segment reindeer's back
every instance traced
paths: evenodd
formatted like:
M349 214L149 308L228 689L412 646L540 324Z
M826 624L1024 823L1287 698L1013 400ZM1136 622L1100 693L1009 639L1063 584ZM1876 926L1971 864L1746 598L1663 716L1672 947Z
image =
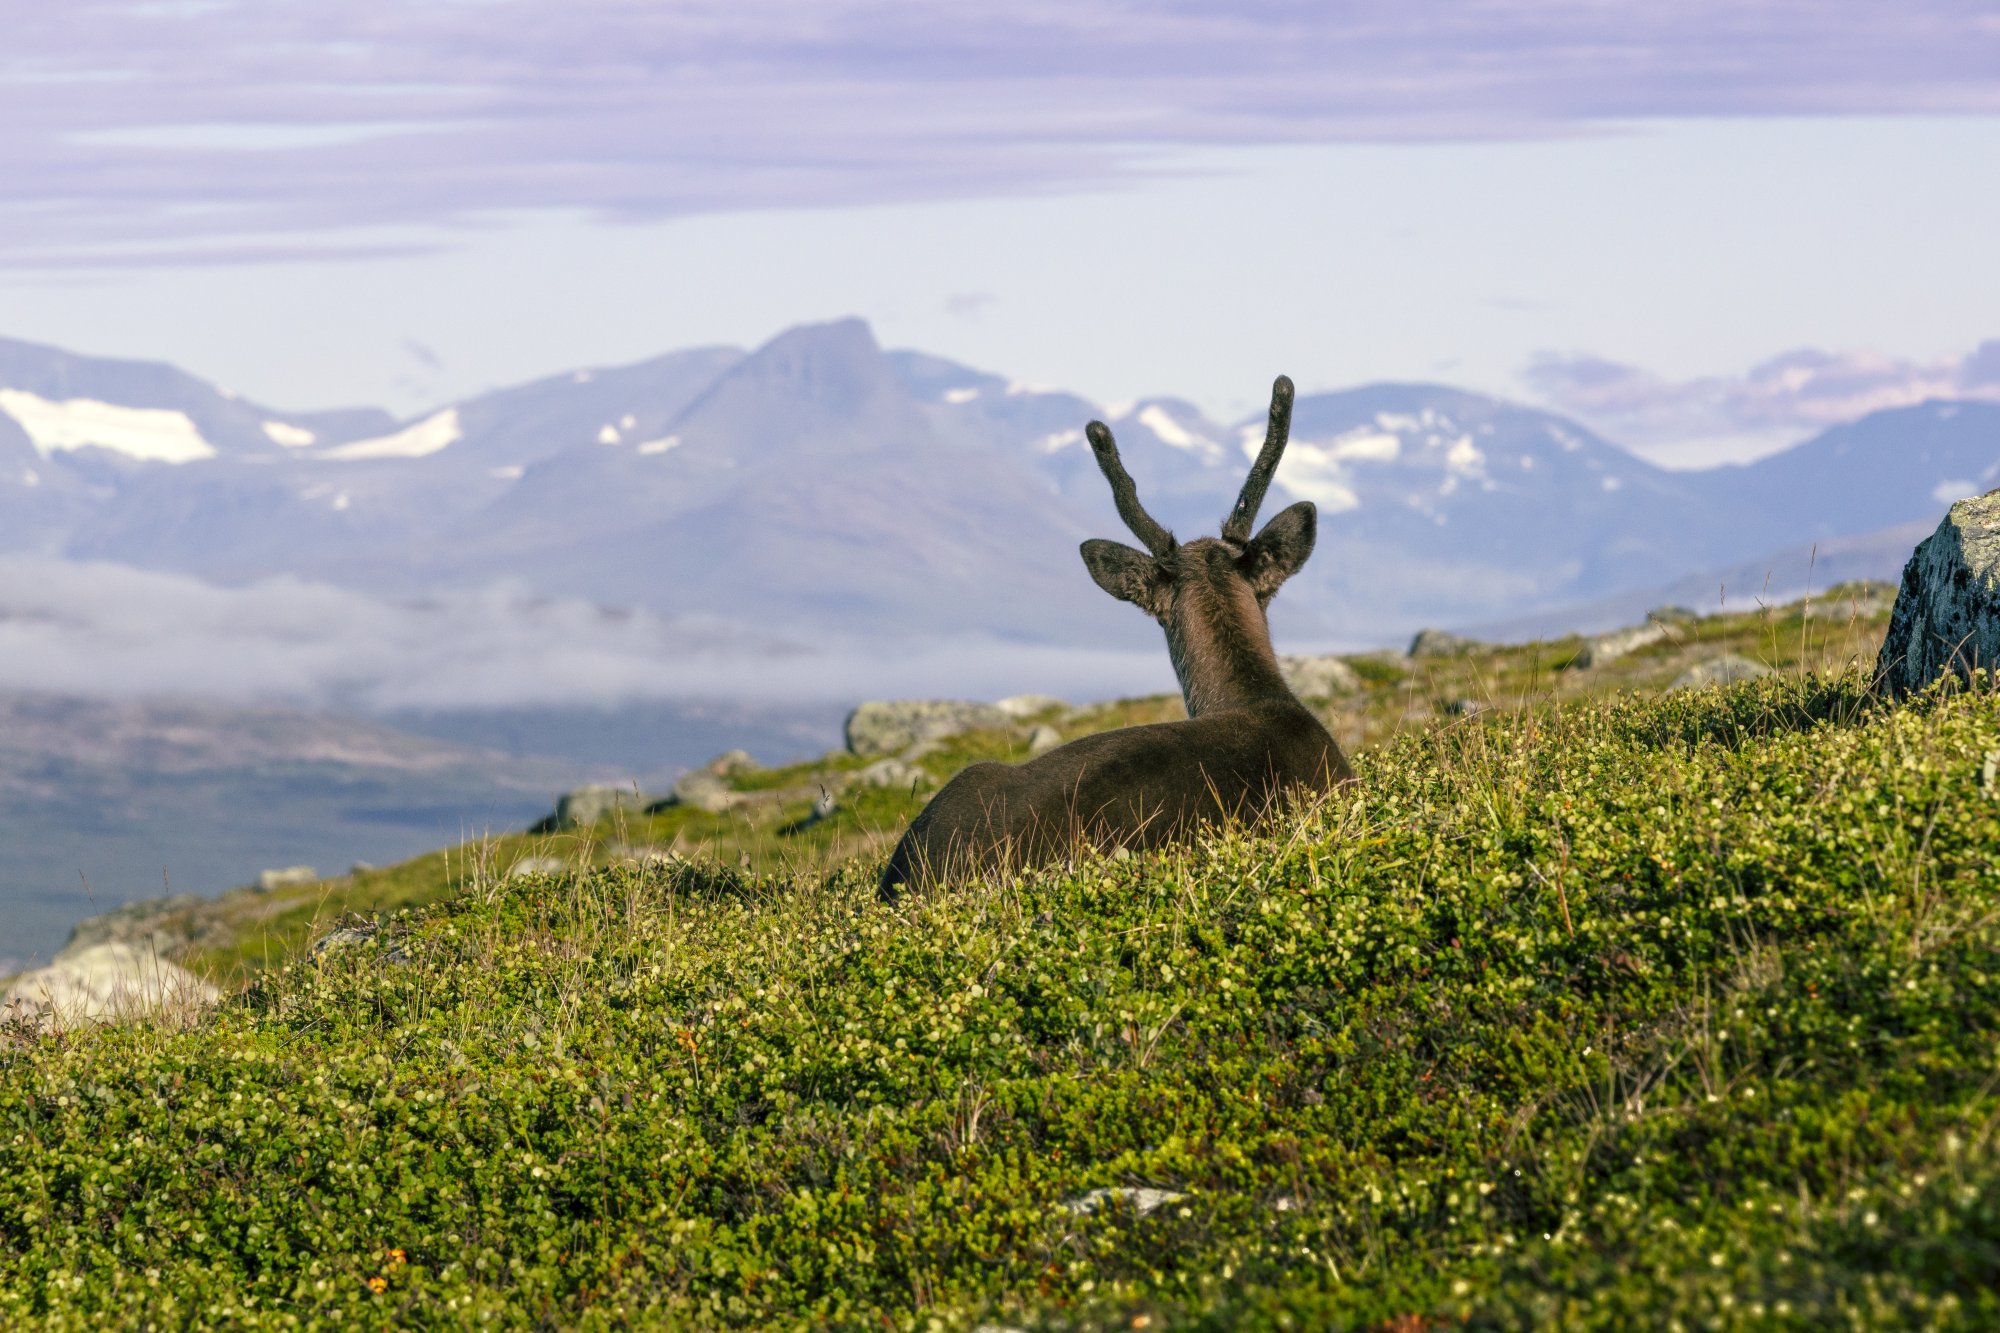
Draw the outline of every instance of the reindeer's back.
M1046 859L1080 842L1095 846L1154 846L1181 835L1194 823L1225 818L1258 818L1285 790L1323 790L1353 777L1342 754L1316 717L1294 699L1210 712L1182 722L1143 725L1086 736L1021 765L976 763L955 776L917 816L892 856L881 883L882 896L892 899L901 884L927 882L947 874Z

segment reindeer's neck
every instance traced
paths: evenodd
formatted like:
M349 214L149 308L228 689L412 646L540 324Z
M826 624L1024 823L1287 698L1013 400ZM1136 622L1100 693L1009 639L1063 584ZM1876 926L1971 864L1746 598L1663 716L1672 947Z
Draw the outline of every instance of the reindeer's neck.
M1170 654L1190 717L1273 698L1291 697L1277 665L1263 611L1246 587L1234 592L1203 588L1179 601L1164 623Z

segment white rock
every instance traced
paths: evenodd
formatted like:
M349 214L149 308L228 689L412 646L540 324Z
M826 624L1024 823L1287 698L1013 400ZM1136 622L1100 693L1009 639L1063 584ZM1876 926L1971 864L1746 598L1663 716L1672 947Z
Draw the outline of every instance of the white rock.
M1060 732L1051 725L1041 724L1033 728L1028 739L1028 749L1030 757L1037 757L1059 747L1063 742Z
M1694 689L1710 685L1730 685L1758 678L1770 674L1770 668L1736 654L1724 653L1687 669L1669 685L1670 690Z
M1362 687L1361 678L1352 666L1335 655L1287 655L1278 657L1279 668L1287 686L1301 698L1323 698L1358 693Z
M178 965L130 945L114 941L60 954L49 966L21 974L9 984L0 1005L10 1016L29 1018L43 1028L136 1018L158 1013L190 1013L219 999L217 988Z
M1076 1198L1063 1201L1061 1206L1074 1214L1087 1215L1110 1203L1125 1203L1139 1216L1144 1216L1167 1204L1180 1201L1186 1197L1183 1193L1148 1187L1131 1188L1121 1187L1099 1188Z
M1665 624L1649 623L1594 636L1586 640L1571 664L1576 669L1587 669L1604 665L1618 658L1667 638L1670 632Z
M298 865L280 869L267 869L260 872L256 886L262 892L270 892L281 888L302 886L318 882L319 876L312 866Z
M1024 694L1001 699L995 705L1002 713L1016 720L1023 719L1053 709L1067 709L1066 701L1046 694Z

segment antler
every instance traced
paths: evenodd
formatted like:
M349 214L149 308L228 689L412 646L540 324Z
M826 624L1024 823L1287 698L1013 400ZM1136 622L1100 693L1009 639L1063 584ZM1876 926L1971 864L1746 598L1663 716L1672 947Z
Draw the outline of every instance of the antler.
M1086 434L1101 469L1110 484L1118 513L1131 531L1138 536L1155 557L1163 557L1175 549L1175 541L1171 534L1147 514L1138 500L1134 483L1122 464L1110 429L1102 422L1093 420L1087 425Z
M1274 382L1266 438L1258 456L1245 481L1233 510L1221 528L1221 537L1237 543L1247 542L1251 537L1253 524L1288 438L1294 391L1292 380L1281 374Z

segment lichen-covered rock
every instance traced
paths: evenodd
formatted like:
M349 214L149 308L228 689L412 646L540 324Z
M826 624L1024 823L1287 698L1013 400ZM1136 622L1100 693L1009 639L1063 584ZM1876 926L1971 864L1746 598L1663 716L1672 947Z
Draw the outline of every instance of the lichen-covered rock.
M1629 627L1588 638L1571 663L1574 668L1583 669L1601 666L1635 651L1666 639L1670 633L1665 624L1650 623Z
M1352 666L1335 655L1287 655L1278 657L1279 668L1287 686L1301 698L1323 698L1354 694L1362 688L1361 678Z
M865 756L896 754L922 742L946 737L979 728L1008 726L1013 719L997 705L969 701L903 700L865 702L855 709L846 719L845 736L850 753Z
M2000 667L2000 490L1954 503L1935 532L1918 545L1906 564L1877 666L1880 689L1895 697L1919 690L1948 673L1965 679L1972 669Z
M261 870L255 885L259 891L268 893L283 888L304 886L317 882L320 878L313 867L305 865L297 865L289 867Z
M1414 658L1460 655L1485 646L1481 641L1457 635L1439 629L1427 628L1419 631L1412 639L1407 656Z
M1681 673L1669 686L1670 690L1692 689L1710 685L1729 685L1762 677L1770 673L1770 667L1733 653L1724 653L1696 664Z
M149 951L118 941L62 951L48 966L15 976L0 999L0 1013L48 1028L166 1014L188 1014L220 997L215 987L185 969Z

